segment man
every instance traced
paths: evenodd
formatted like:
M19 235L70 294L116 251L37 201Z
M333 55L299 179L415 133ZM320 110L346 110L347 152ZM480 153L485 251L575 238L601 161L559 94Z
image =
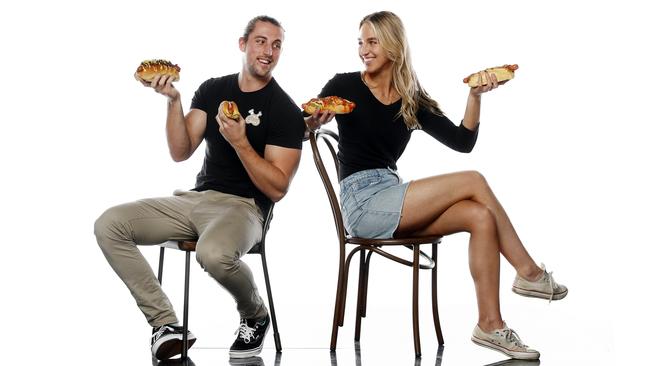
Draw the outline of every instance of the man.
M167 359L181 353L182 329L171 305L150 267L136 245L156 244L173 239L183 240L198 237L196 257L201 266L234 297L241 318L238 336L230 350L230 357L243 358L259 354L270 321L266 306L259 295L250 268L239 259L261 239L263 219L272 202L277 202L285 195L299 164L304 125L300 110L271 76L281 54L284 31L279 22L269 16L258 16L249 22L238 45L244 56L241 73L206 80L195 93L189 113L183 114L180 95L168 76L157 75L149 84L141 80L143 84L168 98L166 129L171 158L175 161L183 161L191 156L204 139L207 145L203 167L197 177L195 189L188 191L175 191L172 197L146 199L109 208L94 224L97 240L109 263L131 292L153 330L151 352L158 359ZM235 101L241 112L249 111L249 116L231 120L218 110L221 101ZM190 332L188 337L190 346L197 340Z

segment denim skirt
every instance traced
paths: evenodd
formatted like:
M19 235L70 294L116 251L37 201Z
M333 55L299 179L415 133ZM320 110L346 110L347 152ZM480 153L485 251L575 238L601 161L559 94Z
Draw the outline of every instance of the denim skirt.
M410 182L404 183L397 173L391 169L369 169L352 174L341 181L340 186L341 209L345 227L349 234L355 237L382 239L390 239L399 225L405 194Z

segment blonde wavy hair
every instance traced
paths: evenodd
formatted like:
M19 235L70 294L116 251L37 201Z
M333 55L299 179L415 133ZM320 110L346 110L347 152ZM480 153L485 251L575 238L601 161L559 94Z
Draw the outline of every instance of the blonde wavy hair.
M400 18L394 13L387 11L381 11L367 15L360 21L359 29L365 22L372 28L376 35L380 46L386 51L388 59L392 61L392 84L402 99L401 108L396 117L402 116L406 125L410 129L417 129L421 127L416 115L419 108L422 107L429 110L433 113L442 116L443 114L436 101L432 99L421 86L412 65L409 47L404 26Z

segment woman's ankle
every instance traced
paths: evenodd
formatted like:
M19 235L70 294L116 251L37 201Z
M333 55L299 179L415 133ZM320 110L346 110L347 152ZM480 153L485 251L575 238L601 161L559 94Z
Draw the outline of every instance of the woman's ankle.
M484 332L489 333L495 330L504 328L504 323L502 319L497 319L489 320L485 319L487 320L479 320L478 325L480 329Z
M518 271L518 275L526 280L530 282L534 282L542 278L544 271L543 269L536 265L534 265L527 268L521 269L523 270Z

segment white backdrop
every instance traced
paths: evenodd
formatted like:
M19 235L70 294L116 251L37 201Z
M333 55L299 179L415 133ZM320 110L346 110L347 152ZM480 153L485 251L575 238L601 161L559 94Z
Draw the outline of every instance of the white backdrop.
M132 74L142 59L165 58L181 65L181 81L177 83L187 112L194 91L204 79L240 71L242 59L236 42L249 18L264 13L278 18L286 29L284 50L274 76L298 104L314 96L334 73L360 70L356 47L358 21L369 12L386 9L396 12L406 24L414 62L422 83L452 120L461 121L468 90L461 78L482 68L518 62L517 79L483 97L481 133L473 154L455 154L423 133L416 133L398 166L406 180L463 169L477 169L487 177L533 256L555 271L556 278L570 287L569 298L548 308L509 295L509 284L515 272L503 261L503 315L531 345L544 343L533 335L539 328L557 328L565 335L590 333L593 338L575 337L564 352L577 345L612 360L625 356L626 348L648 324L645 274L648 255L648 143L647 35L650 31L640 5L632 1L547 1L542 3L466 1L424 3L420 1L330 1L326 3L177 1L105 2L58 1L30 1L0 5L2 139L1 220L4 244L0 256L2 349L16 351L8 359L44 359L76 338L78 363L107 364L119 358L117 353L96 359L108 343L145 360L149 328L129 294L104 260L93 235L93 222L107 207L139 198L169 195L176 188L191 188L202 161L203 147L187 162L174 163L168 155L164 131L165 99L133 80ZM268 239L270 270L284 347L328 347L336 274L336 240L329 207L308 148L305 143L301 166L288 195L278 204ZM476 317L474 294L466 262L467 234L446 238L440 250L441 312L446 323L447 343L466 342ZM191 328L201 336L196 346L228 347L238 322L233 301L193 262ZM377 260L371 270L370 311L397 314L375 332L387 330L410 339L408 270ZM166 288L180 315L182 303L180 254L169 256ZM258 257L247 258L263 288ZM341 332L341 344L351 344L352 323ZM155 264L158 249L142 248L144 254ZM308 320L310 332L301 332ZM366 322L370 334L374 322Z

